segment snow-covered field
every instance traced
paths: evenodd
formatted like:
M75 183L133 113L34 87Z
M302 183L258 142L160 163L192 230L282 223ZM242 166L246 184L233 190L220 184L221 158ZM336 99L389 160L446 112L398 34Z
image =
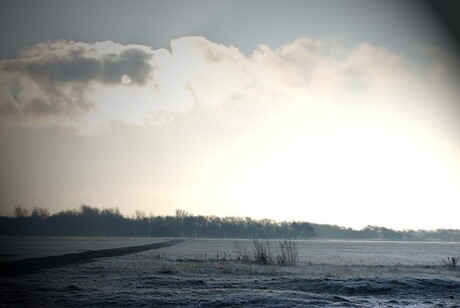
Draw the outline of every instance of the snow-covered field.
M0 279L0 305L5 306L23 305L44 306L203 306L247 306L374 307L378 306L389 307L451 307L460 304L460 270L444 267L440 258L460 255L460 243L334 241L295 241L301 261L294 266L242 264L231 260L236 258L233 240L189 239L173 246L117 257L99 259L90 263L76 264L53 268L27 275ZM1 261L27 257L138 245L162 241L166 239L140 238L2 238ZM251 245L250 240L239 240ZM272 241L272 247L276 247L277 241ZM5 242L15 244L10 246L4 246Z

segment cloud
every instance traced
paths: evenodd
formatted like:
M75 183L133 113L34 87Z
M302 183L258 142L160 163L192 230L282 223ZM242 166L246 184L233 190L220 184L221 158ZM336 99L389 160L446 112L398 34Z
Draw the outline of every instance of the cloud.
M155 51L156 80L166 104L159 104L160 108L175 110L192 108L197 104L201 107L239 106L237 108L264 108L263 106L276 105L286 109L292 107L293 103L308 106L322 103L354 98L367 99L373 95L385 104L393 104L398 102L394 98L403 93L418 93L413 88L436 83L441 83L450 78L448 74L436 75L418 63L403 55L394 53L385 48L365 43L350 46L343 43L302 38L275 49L262 45L249 56L243 55L237 48L211 42L201 37L185 37L171 41L171 51ZM427 87L422 87L422 91L428 91ZM438 67L437 72L443 72Z
M88 43L60 41L45 43L21 50L20 58L0 60L0 119L14 126L18 123L68 123L82 127L91 123L97 126L113 119L140 124L150 120L150 113L159 111L172 112L189 112L195 109L220 109L233 114L258 115L268 113L287 113L317 116L315 112L321 109L331 111L343 108L351 110L355 107L391 110L395 106L412 109L418 106L426 114L431 113L434 99L441 105L450 103L456 95L447 85L452 83L447 64L437 58L422 64L382 47L369 44L347 45L342 42L301 38L275 49L262 44L249 57L242 54L237 47L218 44L201 37L182 37L171 41L171 50L161 49L154 50L146 46L117 44L112 42Z
M62 41L48 43L43 43L21 51L21 58L0 60L1 79L0 84L0 117L4 120L8 118L18 119L29 118L45 118L54 117L73 118L88 112L96 104L88 96L96 85L114 86L120 84L133 86L143 86L152 79L153 68L150 63L153 55L147 48L139 46L123 46L110 42L90 44Z

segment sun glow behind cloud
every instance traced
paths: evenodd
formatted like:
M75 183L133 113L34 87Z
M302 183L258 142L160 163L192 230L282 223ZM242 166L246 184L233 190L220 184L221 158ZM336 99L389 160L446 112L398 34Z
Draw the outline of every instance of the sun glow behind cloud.
M425 226L435 227L438 214L432 210L440 205L454 210L460 201L460 194L458 193L460 169L450 163L446 154L438 151L426 143L418 143L403 133L367 128L363 131L344 127L336 130L330 130L316 134L293 139L291 135L268 148L253 153L251 159L243 160L232 167L228 180L224 185L229 190L226 196L231 201L232 207L256 217L276 217L289 220L305 217L317 222L341 224L345 216L349 226L362 227L367 224L382 225L398 228L408 224L410 220L423 221ZM443 217L444 221L453 227L456 222L454 217Z
M62 182L27 180L34 189L18 185L13 189L27 204L46 199L45 192L58 189L57 203L88 203L100 206L118 206L125 212L132 212L135 207L150 213L169 214L179 207L198 214L235 215L303 220L358 227L373 224L398 228L411 227L419 228L454 227L459 213L460 191L459 131L456 122L458 91L454 86L457 77L444 62L434 58L430 63L416 63L385 48L364 43L349 47L344 42L331 42L302 38L275 49L262 45L250 56L243 55L236 47L217 44L200 37L185 37L171 41L171 51L134 45L124 46L110 42L91 44L59 42L32 48L22 58L2 63L2 98L9 98L1 114L4 128L63 124L76 128L78 136L58 141L61 148L69 147L90 160L86 165L77 162L70 152L58 158L77 175L85 171L92 176L80 176L81 182L64 178ZM66 74L67 68L90 63L95 64L76 75ZM37 68L46 73L47 84L36 78ZM39 157L41 165L53 168L52 162ZM13 95L12 86L16 81L23 88ZM71 91L78 99L60 100ZM5 192L6 202L14 202L12 192ZM450 215L437 210L438 206L447 209ZM9 157L5 162L17 159Z

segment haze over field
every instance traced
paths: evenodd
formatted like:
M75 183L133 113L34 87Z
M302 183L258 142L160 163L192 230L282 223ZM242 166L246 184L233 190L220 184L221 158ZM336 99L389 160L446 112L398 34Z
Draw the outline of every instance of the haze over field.
M0 215L10 214L18 203L24 208L47 207L52 212L88 204L100 207L118 207L126 215L138 210L158 215L173 214L177 207L196 214L298 220L360 228L366 225L378 225L399 229L459 228L460 204L460 103L458 46L442 20L426 1L257 1L109 1L87 2L55 1L1 1L0 6L0 153Z

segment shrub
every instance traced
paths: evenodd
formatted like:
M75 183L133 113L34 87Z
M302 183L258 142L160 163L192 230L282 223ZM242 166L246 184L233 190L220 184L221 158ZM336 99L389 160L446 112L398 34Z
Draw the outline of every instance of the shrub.
M276 256L269 241L263 242L254 239L252 243L252 249L248 248L248 246L243 243L235 241L234 248L237 255L236 261L247 263L252 263L262 265L278 264L281 265L293 265L298 262L299 259L295 243L288 241L279 242L279 249Z

